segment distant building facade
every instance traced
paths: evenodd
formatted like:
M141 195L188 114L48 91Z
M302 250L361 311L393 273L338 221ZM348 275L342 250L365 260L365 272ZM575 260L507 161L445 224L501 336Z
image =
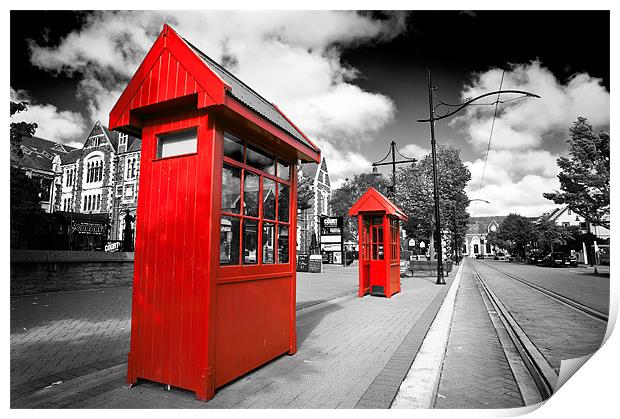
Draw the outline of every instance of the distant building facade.
M136 216L140 162L141 140L127 135L110 131L98 121L94 125L81 148L76 148L37 137L23 138L21 146L23 157L19 157L16 153L11 152L11 165L25 171L28 176L37 179L42 188L41 197L41 207L45 212L53 214L52 219L58 235L66 235L68 240L60 240L68 248L75 250L102 250L111 241L123 242L129 232L133 242L133 224ZM126 221L132 223L129 230L125 226ZM54 246L58 247L58 240L51 240L55 242Z
M318 243L320 228L320 216L332 216L330 202L332 194L332 190L327 166L325 158L323 157L320 164L314 163L307 163L300 166L300 173L312 180L312 188L314 195L310 207L299 212L297 237L298 249L300 253L309 253L313 234Z
M124 222L127 210L135 220L137 204L140 152L141 141L136 138L110 131L98 121L86 139L82 148L73 150L61 157L59 180L60 188L55 205L56 210L69 214L74 213L97 215L97 220L105 220L107 227L105 234L107 240L123 240Z
M507 216L489 216L485 217L470 217L464 245L463 254L474 258L477 255L489 256L494 254L494 249L487 239L488 234L498 230L501 223Z
M58 189L55 182L61 166L61 159L76 149L72 147L37 137L23 137L20 147L23 154L20 158L17 153L12 151L10 156L11 166L21 169L31 178L37 180L42 190L40 196L41 202L41 207L45 212L50 213L55 211L55 204L58 194Z
M598 238L604 241L609 240L610 236L610 230L601 226L596 226L592 224L589 226L585 218L575 213L567 206L563 206L555 209L542 215L539 219L547 219L553 221L558 225L567 227L572 226L578 227L581 233L587 233L588 229Z

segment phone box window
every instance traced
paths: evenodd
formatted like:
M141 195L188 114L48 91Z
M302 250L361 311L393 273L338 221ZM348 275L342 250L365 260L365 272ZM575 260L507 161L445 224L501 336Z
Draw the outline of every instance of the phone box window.
M176 156L195 153L197 152L197 128L192 128L192 129L166 134L158 135L158 143L157 158L163 158Z

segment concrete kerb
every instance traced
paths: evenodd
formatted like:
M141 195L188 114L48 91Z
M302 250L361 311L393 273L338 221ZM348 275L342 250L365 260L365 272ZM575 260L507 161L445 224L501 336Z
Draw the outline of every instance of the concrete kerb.
M410 369L401 385L393 402L391 408L433 408L448 340L455 307L456 295L459 288L464 263L462 263L440 308L416 356Z

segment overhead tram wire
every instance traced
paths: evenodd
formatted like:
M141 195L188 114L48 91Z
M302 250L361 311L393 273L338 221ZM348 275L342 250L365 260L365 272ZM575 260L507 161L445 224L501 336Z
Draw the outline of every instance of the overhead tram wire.
M500 93L498 93L498 97L495 103L495 108L493 117L487 149L485 157L483 169L478 190L480 190L482 186L485 173L489 153L493 134L494 126L500 101L499 102ZM499 89L497 89L501 91L503 83L505 72L504 68L501 78L500 82Z

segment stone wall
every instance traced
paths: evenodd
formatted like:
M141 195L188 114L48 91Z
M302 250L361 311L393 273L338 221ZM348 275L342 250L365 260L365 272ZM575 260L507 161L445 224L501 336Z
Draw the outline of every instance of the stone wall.
M77 290L123 286L131 286L133 278L133 270L134 254L127 252L109 253L105 252L67 251L25 251L11 250L10 285L11 295L20 295L47 292Z

